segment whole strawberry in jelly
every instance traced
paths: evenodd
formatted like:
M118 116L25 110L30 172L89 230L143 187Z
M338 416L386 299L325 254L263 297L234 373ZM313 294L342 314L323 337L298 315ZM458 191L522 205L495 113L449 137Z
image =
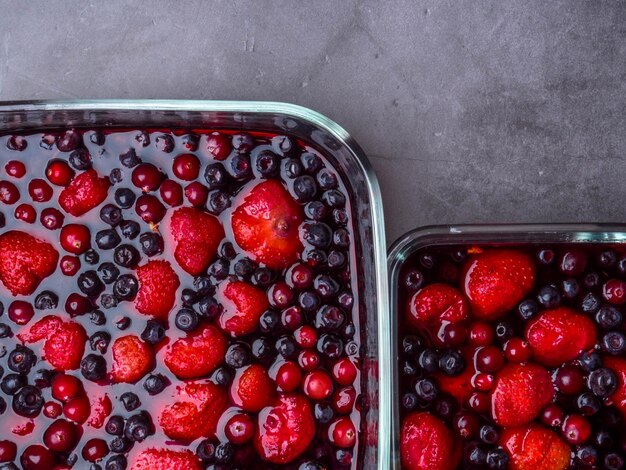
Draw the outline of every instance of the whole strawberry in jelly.
M458 464L460 455L458 450L459 448L451 432L441 420L429 413L424 412L420 413L414 413L406 417L402 423L401 436L401 456L403 468L410 470L454 470Z

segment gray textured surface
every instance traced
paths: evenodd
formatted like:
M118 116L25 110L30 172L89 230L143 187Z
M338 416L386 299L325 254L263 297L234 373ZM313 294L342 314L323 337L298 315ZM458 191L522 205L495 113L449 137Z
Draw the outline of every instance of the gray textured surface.
M368 153L380 179L386 211L389 242L411 227L427 224L474 222L626 221L626 121L626 1L379 1L293 2L283 1L217 2L117 1L93 2L0 0L0 99L87 98L149 98L254 99L288 101L311 107L338 121L352 133Z

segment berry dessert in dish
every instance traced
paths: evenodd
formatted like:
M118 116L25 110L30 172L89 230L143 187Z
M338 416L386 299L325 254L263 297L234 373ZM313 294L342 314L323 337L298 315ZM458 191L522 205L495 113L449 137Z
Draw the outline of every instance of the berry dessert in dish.
M529 244L497 246L481 245L439 245L422 247L400 266L399 277L398 333L400 434L400 459L402 468L412 470L494 469L555 470L574 468L623 469L626 457L626 337L624 327L626 296L626 251L618 245L588 244Z
M183 131L159 129L70 129L51 132L0 136L0 292L0 426L0 469L160 469L293 468L298 469L357 468L362 429L361 340L350 199L339 175L323 155L303 142L284 135L207 130Z

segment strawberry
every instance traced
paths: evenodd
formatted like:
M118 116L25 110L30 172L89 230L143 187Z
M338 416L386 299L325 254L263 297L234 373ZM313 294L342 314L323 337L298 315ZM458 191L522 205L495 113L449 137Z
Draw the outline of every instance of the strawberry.
M562 441L556 433L540 425L533 424L524 426L505 429L500 437L500 444L509 455L509 469L514 470L563 470L569 468L571 451L569 445Z
M509 249L493 249L471 256L466 263L463 274L461 278L462 288L470 303L474 316L479 319L488 320L496 319L516 306L532 289L535 279L535 268L532 260L529 256L522 252Z
M534 357L538 361L548 366L556 366L574 359L583 351L592 348L596 341L596 328L594 322L586 316L568 307L559 307L544 311L537 317L528 323L525 330L525 336Z
M91 398L90 402L91 412L87 424L91 427L98 429L102 427L106 419L110 414L112 410L112 404L107 394L103 395L97 395Z
M246 411L253 412L258 412L263 408L271 404L276 393L276 388L274 383L269 377L265 368L258 364L253 364L238 370L232 383L230 389L230 396L233 403Z
M534 419L548 403L552 401L554 394L554 390L549 372L540 365L529 363L524 365L509 363L496 375L490 396L491 400L491 409L493 420L501 426L517 426L525 424Z
M107 198L110 182L108 178L99 176L95 170L90 169L74 177L67 187L62 190L59 196L58 201L62 208L68 213L77 217L86 213L100 204Z
M71 321L64 321L57 316L49 315L44 317L31 326L27 333L18 334L18 339L26 343L31 343L45 340L43 350L43 356L57 371L62 371L78 369L85 349L85 344L87 340L87 336L83 327L78 323Z
M0 235L0 280L7 289L14 295L29 295L33 293L43 279L49 276L55 271L59 256L57 250L50 244L22 231L9 231Z
M159 417L159 423L165 433L169 438L188 443L201 437L214 438L218 421L229 404L226 392L220 387L210 382L188 382L182 387L178 387L174 398L175 402L166 406Z
M258 424L254 438L254 445L260 457L274 464L283 464L291 462L301 455L308 447L315 435L316 430L315 423L310 404L307 398L299 394L283 394L278 397L274 405L263 409L258 416Z
M139 282L139 287L135 303L136 309L141 313L152 316L163 321L167 321L168 315L174 306L176 299L176 292L180 284L179 279L168 261L160 260L152 260L136 269Z
M189 451L176 451L165 449L160 449L150 448L141 452L132 462L130 466L130 470L202 470L203 467L198 457Z
M176 244L174 256L179 265L188 273L192 275L199 275L206 271L209 265L215 258L219 244L224 237L224 230L219 220L215 217L199 209L188 207L183 207L176 210L172 216L170 226L170 232Z
M136 336L132 335L128 335L117 338L114 342L111 348L112 352L112 363L111 378L116 383L135 383L151 370L154 366L154 353L150 345L144 342Z
M165 364L170 370L173 373L180 378L187 379L196 378L208 375L222 363L228 346L228 341L221 331L213 325L206 325L199 328L185 337L177 340L172 344L167 347L164 359Z
M242 336L253 332L257 329L260 317L269 306L266 294L261 290L251 285L241 281L233 281L226 284L222 284L218 292L217 297L223 307L219 320L220 327L234 337Z
M428 412L413 412L406 417L402 425L400 447L402 466L408 470L452 470L456 468L460 459L460 446L456 443L452 434L442 421Z
M614 393L609 397L607 401L612 402L617 409L621 412L624 417L626 417L626 358L607 356L603 358L603 365L609 369L613 370L617 378L617 387Z
M441 372L435 373L435 378L441 390L442 391L452 396L460 403L466 403L474 391L471 381L476 372L473 355L473 351L471 348L467 348L463 353L466 366L464 370L460 375L454 376L450 376Z
M468 303L461 293L455 288L443 283L436 283L428 285L413 295L409 302L407 310L407 315L410 322L418 328L434 327L436 331L443 321L453 323L457 323L467 319L469 312Z
M274 269L282 269L286 268L298 259L303 248L299 235L299 227L304 218L302 207L295 201L281 183L276 180L267 180L253 187L243 200L234 210L231 221L234 237L238 245L253 256L257 261L261 262Z

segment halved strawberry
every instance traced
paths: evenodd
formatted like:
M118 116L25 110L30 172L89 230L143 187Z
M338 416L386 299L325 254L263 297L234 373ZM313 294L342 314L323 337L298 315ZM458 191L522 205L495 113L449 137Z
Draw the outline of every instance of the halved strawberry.
M452 434L442 421L428 412L415 412L408 415L402 423L400 446L402 465L405 470L452 470L456 468L460 460L460 446L456 443Z
M529 293L533 286L535 279L535 267L532 258L523 252L509 249L493 249L471 256L466 263L463 276L461 276L461 286L470 303L474 316L480 319L495 319L512 309Z
M154 366L154 353L150 345L134 335L128 335L117 338L114 342L111 348L112 354L112 364L111 377L114 382L119 383L135 383L150 371Z
M608 397L607 401L612 402L614 405L622 414L626 419L626 359L621 357L607 356L603 358L603 365L615 372L617 380L617 387L614 393Z
M208 375L222 363L228 346L228 340L220 330L212 325L204 325L185 337L177 340L172 344L167 346L164 359L165 364L177 377L185 379L197 378Z
M234 337L242 336L251 333L257 329L261 315L269 306L266 294L261 290L247 283L240 281L234 281L221 285L218 291L217 298L223 306L223 310L220 316L219 321L220 327Z
M525 424L533 420L547 404L551 402L554 396L554 390L549 372L541 366L533 363L521 364L508 363L496 376L490 396L491 400L491 411L494 422L502 426L517 426Z
M45 339L42 357L46 360L57 370L61 371L78 369L85 349L85 344L87 340L87 336L83 327L78 323L71 321L64 321L57 316L47 315L31 326L27 333L18 334L18 339L26 343L32 343Z
M308 447L315 435L316 429L310 403L307 398L299 394L284 394L279 396L274 405L262 409L258 416L258 424L254 439L254 445L260 457L274 464L283 464L291 462L301 455Z
M98 429L102 427L106 419L110 414L112 410L112 404L110 399L107 394L92 396L90 400L91 410L90 416L87 422L88 426Z
M535 424L505 429L500 437L500 444L509 455L510 459L508 468L512 470L564 470L569 468L571 451L569 445L562 441L556 433L542 426Z
M198 457L190 451L175 451L167 449L162 449L150 448L141 452L131 463L130 470L202 470L203 467Z
M55 271L59 257L57 250L49 243L38 239L27 233L13 230L0 234L0 280L7 289L14 295L31 295L43 279L49 276Z
M259 364L253 364L238 370L232 383L230 389L230 396L233 403L246 411L253 412L257 412L269 405L273 402L276 391L276 386L269 377L265 368Z
M218 247L225 234L220 221L215 217L199 209L188 207L183 207L176 210L172 216L170 224L170 232L176 244L174 255L177 262L185 271L192 275L198 275L204 272L216 256Z
M425 328L434 327L436 330L444 320L451 323L457 323L467 319L469 312L469 307L467 301L459 291L453 287L443 283L435 283L428 285L413 295L408 304L407 315L410 322L419 328Z
M188 443L201 437L214 438L218 421L228 405L228 398L225 390L209 381L204 382L188 382L182 387L177 387L176 393L172 399L173 403L166 406L159 417L159 423L165 433L169 438Z
M136 272L139 282L139 289L135 301L135 307L141 313L152 316L163 321L167 321L168 315L174 306L176 299L176 292L180 284L179 278L172 268L169 262L164 260L151 260L144 265L137 268Z
M106 199L110 185L110 180L105 177L100 177L94 169L90 169L74 177L67 187L62 190L57 201L65 211L74 216L80 216L86 213L100 204Z
M594 322L585 315L567 307L559 307L554 309L546 310L527 324L525 331L525 337L532 351L533 357L538 361L548 366L556 366L574 359L583 351L592 348L596 341L596 328Z
M304 218L303 209L291 196L282 184L276 180L267 180L253 187L234 210L231 221L234 236L237 244L257 261L261 262L274 269L281 269L286 268L298 259L303 248L299 235L299 227Z

